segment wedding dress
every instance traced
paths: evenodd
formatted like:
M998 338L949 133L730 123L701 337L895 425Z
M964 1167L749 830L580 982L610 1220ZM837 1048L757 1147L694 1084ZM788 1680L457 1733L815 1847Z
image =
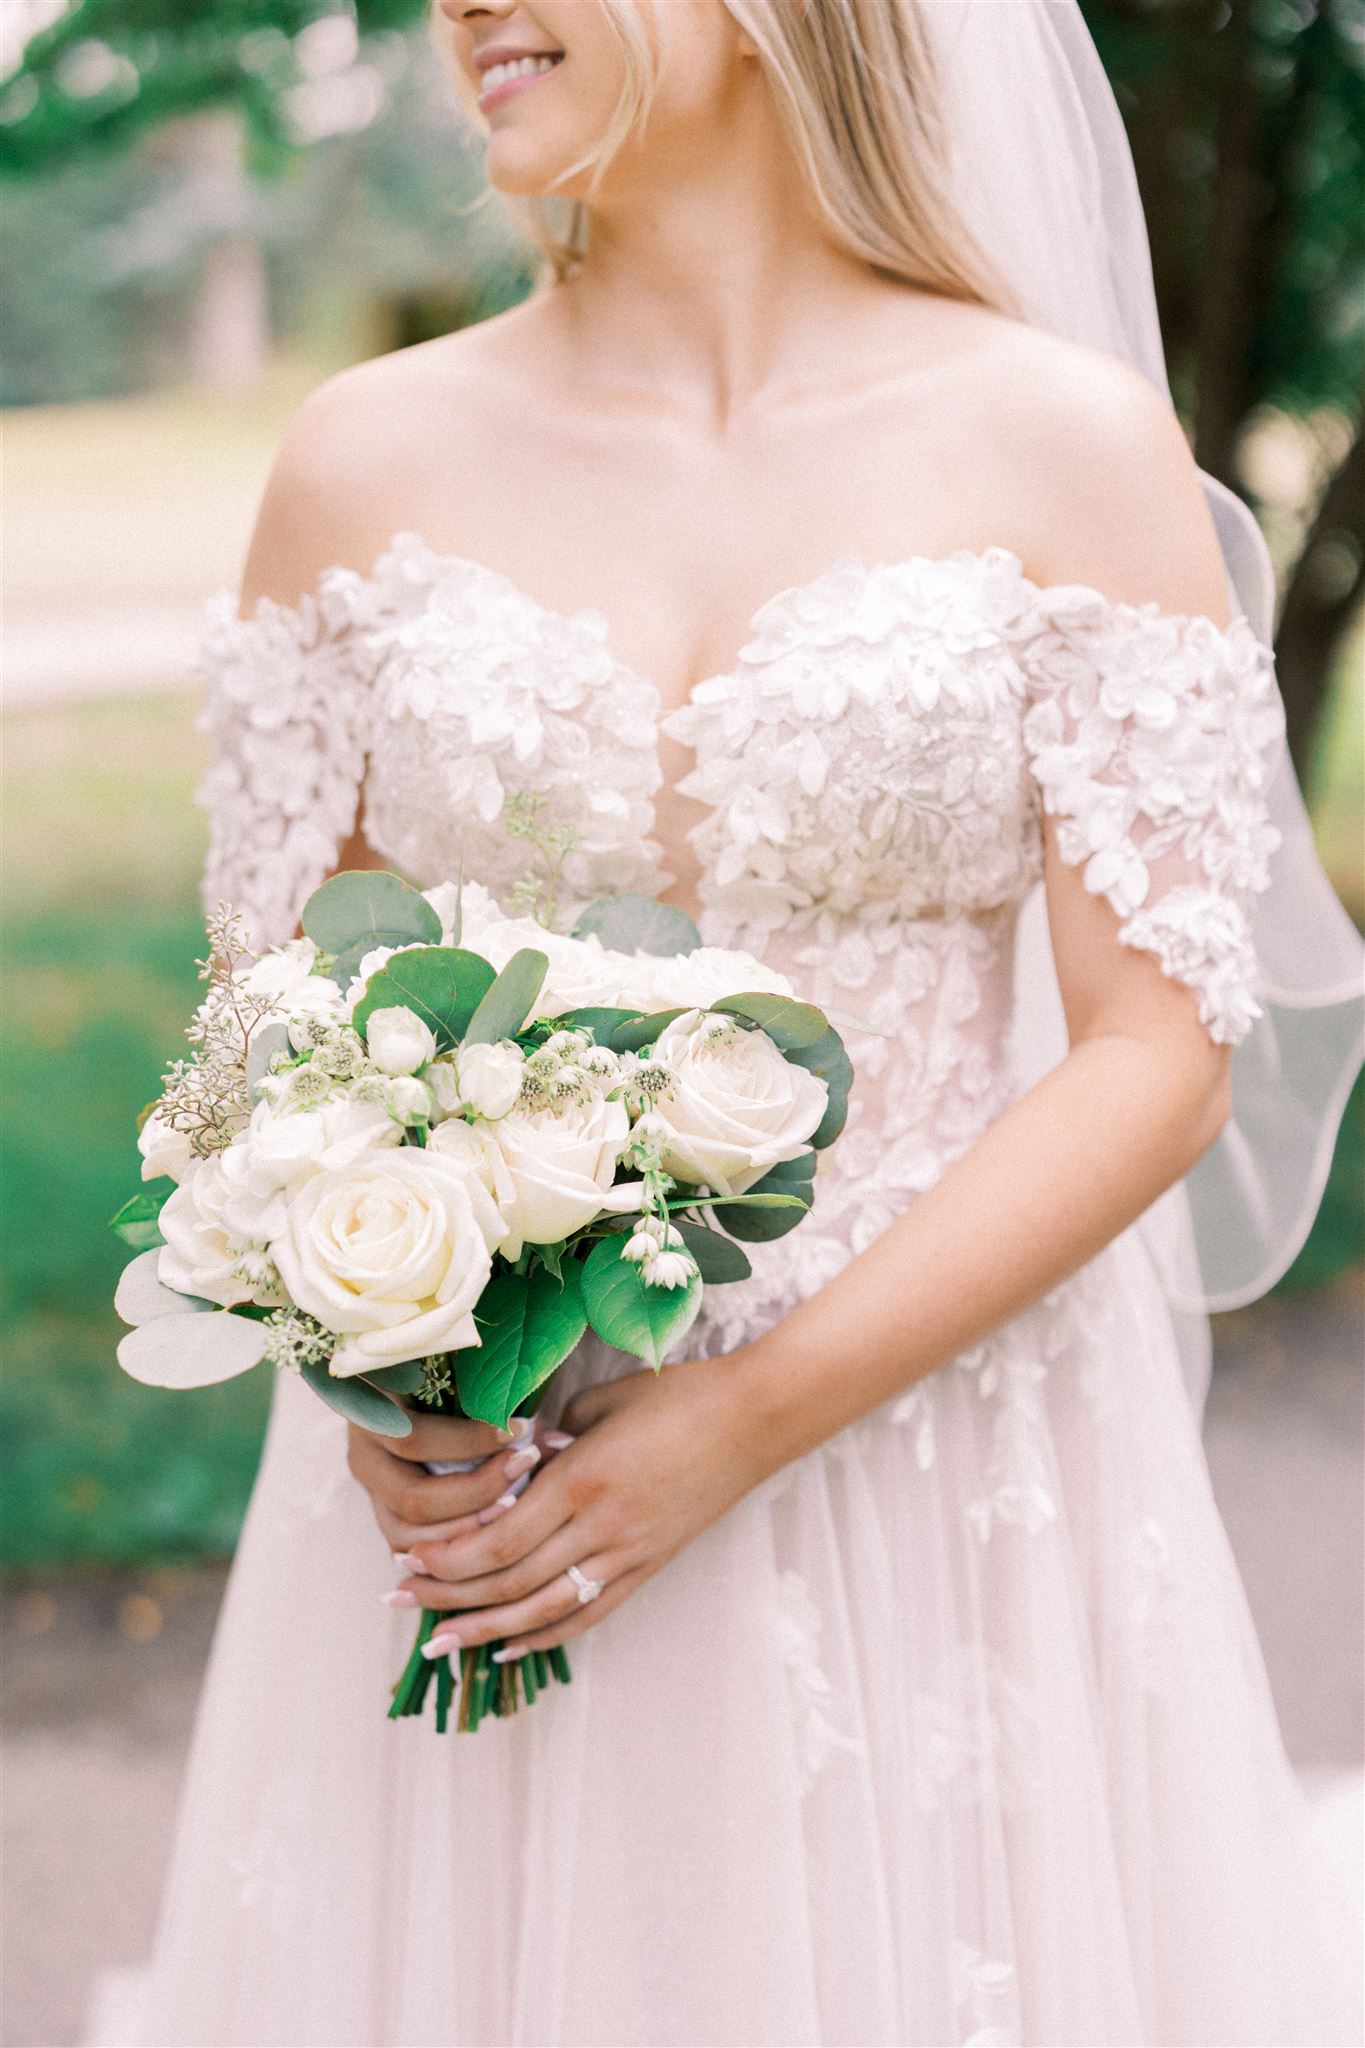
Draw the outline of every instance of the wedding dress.
M1320 2044L1349 2038L1318 1929L1316 1877L1246 1601L1214 1502L1168 1303L1146 1239L1134 1227L1029 1311L754 1490L572 1650L573 1684L467 1738L384 1717L414 1621L381 1605L395 1569L345 1457L343 1424L298 1381L283 1376L205 1687L143 2027L145 2043L397 2048L940 2044ZM1011 1045L1014 934L1040 877L1044 813L1057 820L1060 853L1119 914L1118 936L1193 990L1212 1039L1239 1040L1257 1008L1247 914L1274 845L1263 798L1283 719L1268 654L1252 631L1034 583L1005 549L868 565L854 555L761 606L736 661L663 718L656 688L617 658L599 612L552 613L499 573L400 534L368 575L334 568L293 608L262 600L248 619L223 595L204 643L212 841L205 900L231 899L263 943L286 939L358 813L379 854L425 887L462 871L505 897L534 864L526 808L565 837L558 921L606 890L663 891L680 854L655 836L661 729L693 749L703 941L747 947L882 1036L848 1034L857 1072L847 1132L822 1159L812 1216L788 1238L753 1248L753 1278L711 1290L685 1350L720 1354L765 1330L911 1206L1020 1091ZM558 1393L636 1363L587 1344L564 1371ZM1046 1155L1036 1161L1038 1202L1053 1198Z

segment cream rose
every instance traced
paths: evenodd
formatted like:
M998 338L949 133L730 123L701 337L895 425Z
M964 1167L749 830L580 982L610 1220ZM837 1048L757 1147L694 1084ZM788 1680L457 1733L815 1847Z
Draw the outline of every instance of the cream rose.
M525 1243L555 1243L591 1222L608 1204L607 1194L629 1132L629 1118L623 1102L597 1098L589 1102L526 1113L515 1111L488 1127L490 1137L499 1150L513 1183L514 1197L506 1211L508 1238L502 1249L509 1260L517 1257Z
M179 1293L194 1295L227 1307L251 1301L254 1287L235 1270L251 1243L233 1229L228 1217L231 1190L224 1176L224 1153L206 1157L192 1159L181 1182L162 1207L159 1219L163 1240L156 1271L161 1284Z
M371 1061L383 1072L391 1076L411 1076L435 1056L436 1044L434 1034L424 1020L410 1009L400 1005L374 1010L365 1024L366 1047Z
M647 970L648 1001L646 1007L652 1010L686 1006L705 1007L731 995L759 991L791 997L794 989L786 977L742 951L703 946L688 954L661 956L637 963Z
M705 1185L719 1195L743 1193L777 1163L800 1156L825 1113L829 1092L824 1081L786 1060L767 1034L691 1009L662 1031L651 1060L668 1071L668 1085L652 1104L665 1170L682 1182Z
M368 1155L341 1172L314 1174L289 1201L285 1232L270 1246L286 1288L299 1307L345 1339L330 1362L333 1375L350 1376L480 1342L472 1312L491 1274L491 1254L503 1238L503 1222L485 1186L454 1159L432 1150L405 1148Z
M159 1111L154 1111L144 1123L138 1135L138 1148L142 1158L141 1178L145 1181L166 1175L178 1182L182 1180L195 1156L188 1136L171 1128L161 1116Z
M339 1022L345 1017L345 1002L339 987L329 976L312 972L318 951L310 939L296 939L263 954L240 975L241 985L250 993L268 1002L273 1010L282 1017L321 1017Z
M426 1150L449 1157L464 1171L478 1179L493 1198L504 1218L517 1197L515 1186L502 1154L490 1134L489 1126L455 1117L441 1124L431 1133Z
M384 1104L360 1103L344 1097L332 1099L316 1109L279 1110L266 1101L257 1105L245 1130L228 1150L219 1155L224 1185L223 1206L229 1225L239 1234L268 1241L284 1229L286 1195L313 1172L342 1170L369 1152L398 1146L403 1134Z
M484 1119L496 1120L507 1114L515 1105L521 1089L525 1058L520 1048L509 1042L461 1046L456 1056L455 1065L460 1104Z

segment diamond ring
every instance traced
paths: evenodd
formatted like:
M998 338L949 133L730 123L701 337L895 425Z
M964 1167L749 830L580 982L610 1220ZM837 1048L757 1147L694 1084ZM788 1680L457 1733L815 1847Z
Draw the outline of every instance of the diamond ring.
M575 1587L578 1602L582 1605L587 1604L598 1597L603 1589L602 1582L589 1577L576 1565L570 1565L567 1569L567 1575Z

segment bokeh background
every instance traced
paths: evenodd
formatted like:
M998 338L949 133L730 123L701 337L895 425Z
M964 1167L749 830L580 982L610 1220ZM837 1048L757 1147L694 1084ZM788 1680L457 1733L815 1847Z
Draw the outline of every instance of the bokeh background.
M0 227L6 240L0 346L5 462L3 1079L3 1539L10 1917L6 2041L75 2041L95 1973L145 1948L185 1733L222 1576L254 1472L269 1389L263 1373L185 1398L140 1389L117 1372L111 1295L124 1254L105 1221L136 1183L133 1130L196 998L203 821L191 798L205 762L192 665L204 597L236 581L273 446L297 400L334 367L483 318L529 289L530 261L481 179L479 141L462 126L411 0L8 0L0 24ZM1088 0L1084 6L1127 118L1146 203L1173 384L1200 462L1249 497L1270 539L1283 593L1276 651L1294 748L1324 858L1349 909L1365 919L1361 610L1365 583L1365 38L1355 0ZM1360 1762L1360 1411L1365 1093L1356 1090L1314 1235L1274 1298L1220 1323L1208 1439L1215 1480L1261 1628L1291 1755L1309 1773L1344 1774Z

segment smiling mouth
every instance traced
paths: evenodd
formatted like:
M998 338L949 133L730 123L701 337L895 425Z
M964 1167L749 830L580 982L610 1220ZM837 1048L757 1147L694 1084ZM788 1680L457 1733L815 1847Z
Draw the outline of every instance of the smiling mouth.
M549 52L515 58L492 65L483 73L479 95L479 106L483 107L506 96L509 90L527 85L548 74L563 60L563 52Z

